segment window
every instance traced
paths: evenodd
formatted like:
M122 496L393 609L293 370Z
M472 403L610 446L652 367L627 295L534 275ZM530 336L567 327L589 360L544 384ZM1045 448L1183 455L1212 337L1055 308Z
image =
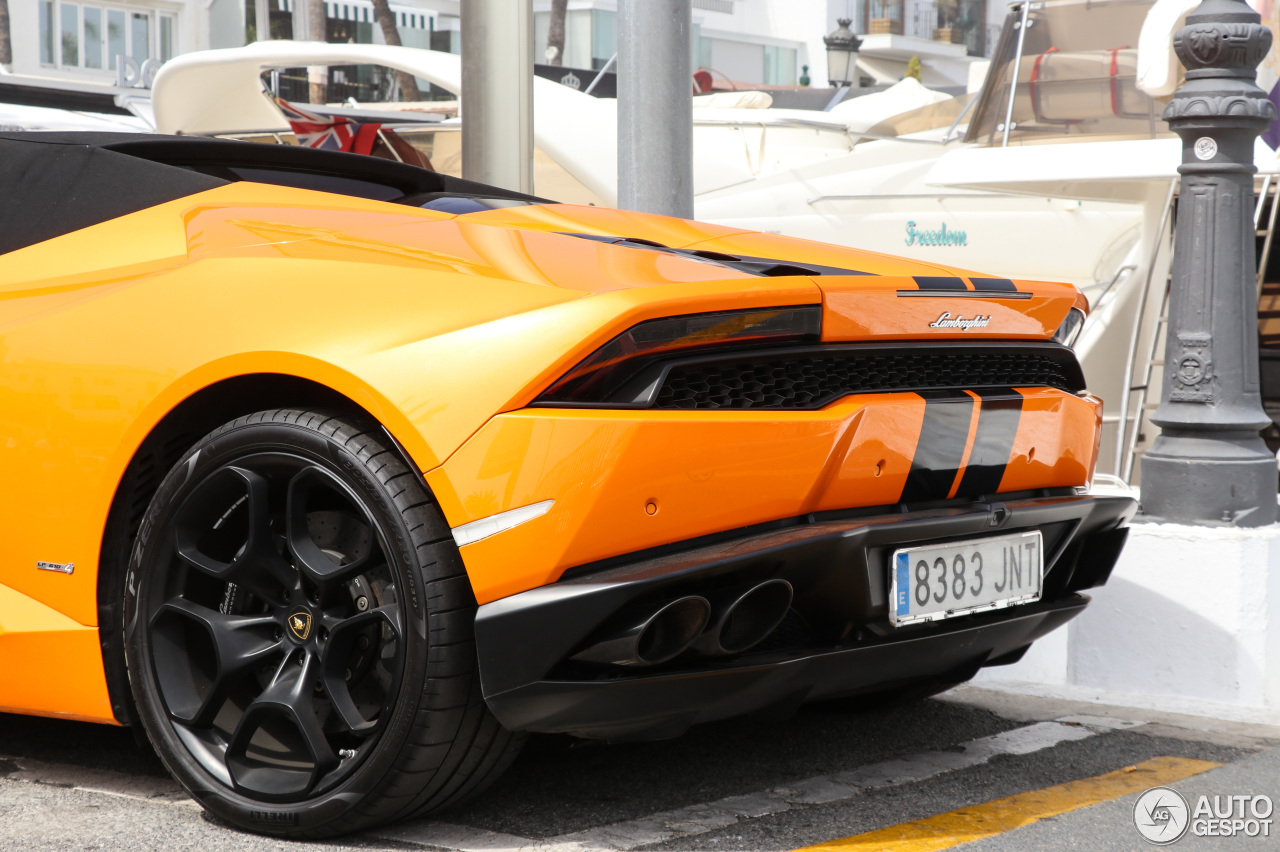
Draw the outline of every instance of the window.
M711 69L712 65L712 39L701 35L699 26L695 23L692 41L693 61L695 70L699 68Z
M173 15L160 15L159 20L159 57L162 62L166 62L174 56L174 39L175 19Z
M592 33L592 61L590 67L594 69L601 69L616 52L616 13L608 10L593 10Z
M565 49L563 65L575 68L590 68L592 64L592 10L571 10L566 13L565 30Z
M115 70L117 62L117 57L126 53L125 44L126 39L125 20L125 13L121 10L113 9L108 11L108 49L107 53L109 69Z
M40 0L38 17L39 25L40 60L42 65L98 71L115 71L118 56L127 56L140 64L155 56L164 61L176 54L176 15L128 7L53 0Z
M52 0L41 0L39 11L39 26L40 60L42 65L55 65L54 48L54 5Z
M764 76L762 83L776 85L795 85L797 79L796 70L796 60L797 52L794 48L766 45L764 51Z
M103 69L102 9L94 7L85 7L83 14L83 30L84 62L85 68L98 69Z
M566 13L564 52L561 65L573 68L602 69L616 51L616 13L610 10L571 10ZM550 21L550 12L537 12L534 17L535 62L544 62Z
M79 7L71 3L63 3L60 10L61 30L61 64L65 66L76 66L80 65L79 56Z
M429 49L456 54L460 54L461 50L460 37L460 30L446 30L435 30L428 33L429 43ZM402 33L402 40L414 34L410 33ZM406 39L405 44L409 44Z
M151 14L134 12L131 16L130 39L130 55L140 65L151 57Z

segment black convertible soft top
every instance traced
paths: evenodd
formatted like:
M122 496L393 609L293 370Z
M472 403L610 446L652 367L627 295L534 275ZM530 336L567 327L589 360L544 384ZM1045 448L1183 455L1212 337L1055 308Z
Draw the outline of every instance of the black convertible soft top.
M502 199L513 202L542 203L546 200L374 157L291 146L194 137L92 132L0 132L0 254L238 180L286 185L418 206L425 200L441 195Z

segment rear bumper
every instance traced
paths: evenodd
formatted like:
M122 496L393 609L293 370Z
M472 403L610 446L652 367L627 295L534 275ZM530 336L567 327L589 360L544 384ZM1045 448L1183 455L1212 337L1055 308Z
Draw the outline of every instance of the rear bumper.
M635 737L656 738L678 735L694 723L726 718L776 706L794 706L810 700L874 689L901 681L945 676L957 672L971 673L982 660L1017 651L1076 616L1088 602L1085 596L1073 595L1063 601L1020 608L1017 615L988 620L993 622L857 647L811 653L797 658L771 654L749 664L693 673L687 672L595 682L537 681L490 699L488 704L505 726L537 731L574 733L585 737L607 739Z
M475 630L485 699L497 717L509 729L568 733L603 739L674 736L692 724L804 701L874 690L913 680L970 675L979 667L1012 656L1079 613L1088 601L1078 591L1104 583L1120 552L1136 503L1123 497L1044 496L990 503L967 503L940 508L823 519L809 516L772 529L685 548L671 548L619 565L617 559L564 580L480 606ZM686 653L663 665L644 669L584 667L569 660L619 608L775 578L786 579L796 590L791 612L775 636L736 658L705 658ZM1046 571L1042 601L982 614L895 628L888 622L888 563L891 550L910 543L975 537L1038 528L1045 537Z

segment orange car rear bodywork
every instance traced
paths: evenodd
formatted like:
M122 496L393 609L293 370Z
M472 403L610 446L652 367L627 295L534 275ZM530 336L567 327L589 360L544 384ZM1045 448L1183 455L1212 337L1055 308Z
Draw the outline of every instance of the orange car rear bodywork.
M643 214L561 205L512 207L461 216L244 181L183 198L5 254L0 259L0 534L5 544L0 574L0 709L112 722L98 634L98 564L108 517L123 475L148 435L185 399L236 376L291 375L339 393L383 423L425 475L452 526L543 500L556 500L551 512L512 531L462 547L464 559L481 604L547 583L576 565L724 530L817 511L896 503L915 454L927 403L911 392L852 396L815 411L601 411L527 407L549 384L617 334L644 320L700 312L821 304L823 341L1048 340L1080 297L1071 286L1014 281L1025 300L983 295L972 273L820 244ZM1041 387L1021 389L1022 415L999 490L1084 485L1092 474L1100 413L1097 399ZM673 255L576 238L573 234L610 235L857 270L865 275L759 277ZM919 278L947 278L975 296L910 298ZM987 328L930 327L941 316L969 317L990 316ZM976 397L965 453L954 474L959 483L975 443L982 401ZM36 569L37 562L75 566L70 573Z
M893 505L899 501L916 452L927 403L914 392L852 396L817 411L652 412L527 409L497 416L443 465L426 476L452 524L463 523L550 499L556 502L549 512L505 533L463 546L462 550L478 600L484 603L556 580L567 568L717 532L783 518L852 507ZM1006 492L1084 484L1091 474L1100 407L1096 399L1075 397L1054 389L1028 388L1013 450L999 490ZM959 483L976 435L981 404L975 404L965 454L953 477Z

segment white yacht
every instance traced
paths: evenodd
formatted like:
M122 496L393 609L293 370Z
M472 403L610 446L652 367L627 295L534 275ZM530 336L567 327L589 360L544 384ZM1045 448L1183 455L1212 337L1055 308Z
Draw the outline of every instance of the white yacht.
M31 131L71 131L150 132L154 126L150 114L150 93L143 89L126 89L98 84L0 72L0 132Z

